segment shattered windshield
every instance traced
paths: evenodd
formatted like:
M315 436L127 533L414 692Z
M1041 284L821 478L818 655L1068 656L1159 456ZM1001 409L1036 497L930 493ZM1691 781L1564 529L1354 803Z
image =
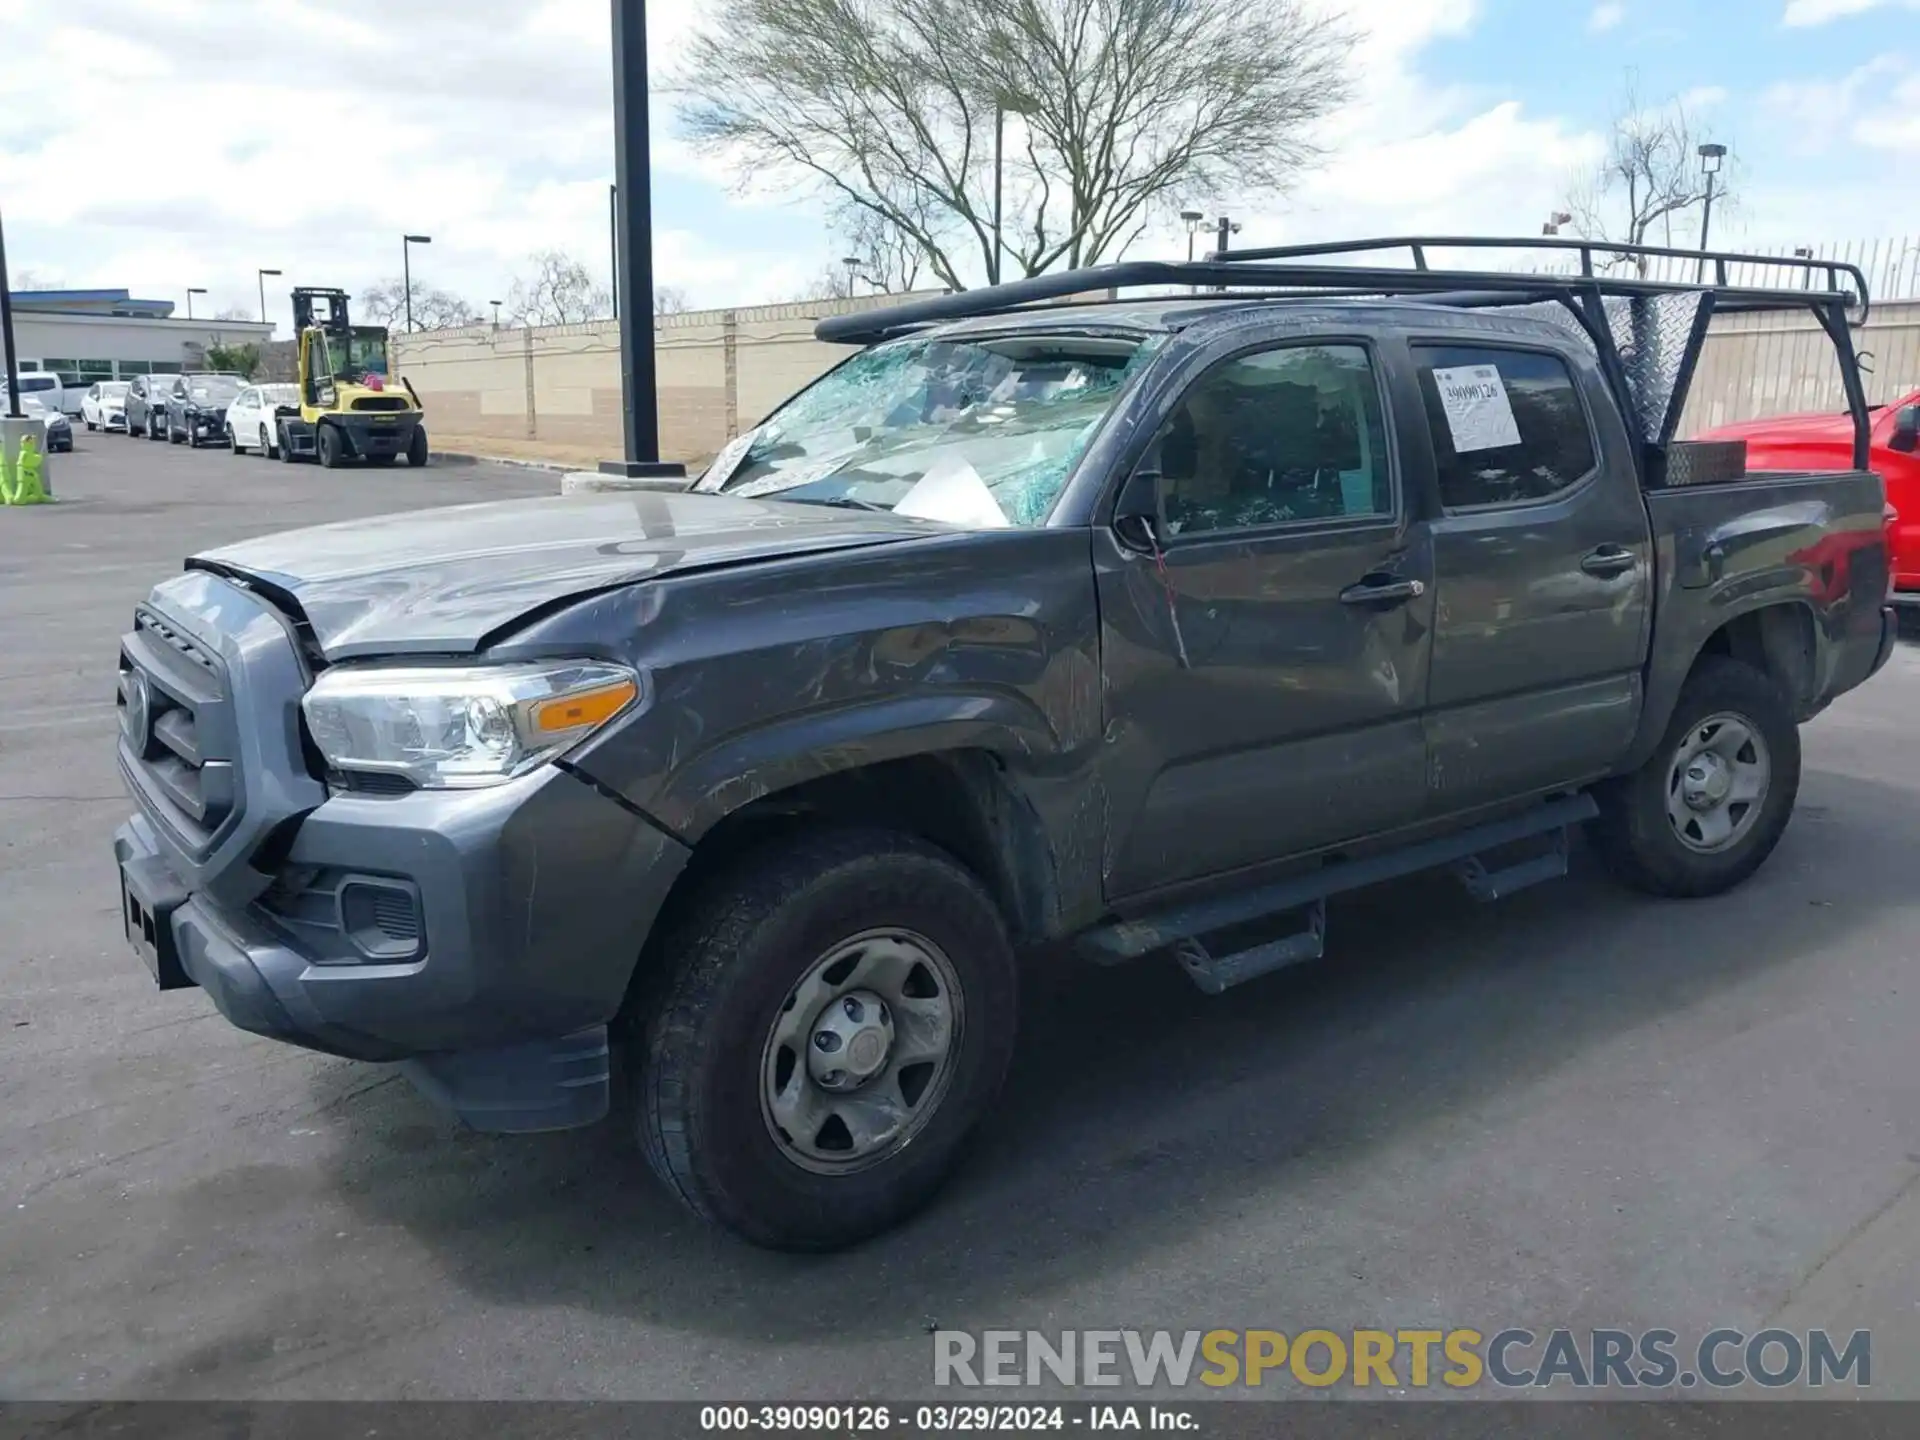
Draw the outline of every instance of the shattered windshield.
M695 488L741 495L880 509L983 528L1039 525L1045 518L1079 456L1130 377L1145 363L1162 338L1120 333L1023 334L893 342L862 353L832 372L721 453Z

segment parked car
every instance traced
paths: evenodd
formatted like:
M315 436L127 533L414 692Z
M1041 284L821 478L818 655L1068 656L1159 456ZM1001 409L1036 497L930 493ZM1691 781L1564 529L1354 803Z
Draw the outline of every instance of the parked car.
M127 430L126 399L131 382L115 381L96 382L89 387L82 401L81 416L88 431Z
M22 396L21 411L29 419L41 421L44 447L47 453L66 452L73 450L73 434L70 421L63 412L46 404L35 396Z
M125 399L126 433L131 436L143 435L150 440L160 440L164 437L165 394L176 378L171 373L132 377Z
M51 410L65 413L64 396L64 385L60 376L51 372L35 371L18 374L19 392L23 398L32 397ZM4 372L0 370L0 401L4 401L7 394Z
M253 449L263 458L273 458L277 453L277 420L284 415L297 415L299 411L299 386L291 383L246 385L240 391L226 413L226 436L231 450L237 455Z
M1789 824L1800 778L1799 725L1886 664L1894 643L1879 479L1855 470L1703 483L1664 444L1700 344L1688 288L1596 275L1589 246L1578 276L1330 266L1317 253L1256 251L1201 265L1140 262L1058 274L821 321L820 339L868 346L725 450L691 491L502 502L323 526L207 550L155 587L121 640L119 764L138 811L115 835L126 936L162 988L196 985L239 1027L340 1056L394 1062L470 1124L503 1132L567 1128L608 1114L615 1047L634 1081L634 1126L651 1166L686 1207L766 1245L819 1250L869 1237L927 1202L993 1105L1014 1048L1023 958L1168 959L1210 995L1323 952L1328 896L1440 866L1486 901L1565 872L1569 828L1581 825L1627 884L1667 897L1718 895L1755 873ZM1696 352L1628 375L1620 344L1661 322ZM1728 308L1845 310L1840 294L1735 290ZM1070 297L1125 286L1157 291L1098 305Z
M1873 414L1869 467L1882 477L1893 516L1889 521L1894 581L1893 603L1920 618L1920 390L1876 409ZM1828 469L1851 463L1854 436L1851 418L1844 412L1775 417L1721 427L1700 437L1709 440L1739 440L1745 442L1749 469L1757 471Z
M184 443L197 448L203 441L220 440L226 436L226 410L246 382L244 376L210 372L178 375L165 394L165 429L170 443Z

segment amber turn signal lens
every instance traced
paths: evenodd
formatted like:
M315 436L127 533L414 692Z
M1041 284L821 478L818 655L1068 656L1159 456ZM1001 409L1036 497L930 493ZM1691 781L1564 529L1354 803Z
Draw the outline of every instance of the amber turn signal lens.
M532 725L536 733L549 735L601 724L615 715L638 697L638 687L632 680L623 680L614 684L538 702L531 710Z

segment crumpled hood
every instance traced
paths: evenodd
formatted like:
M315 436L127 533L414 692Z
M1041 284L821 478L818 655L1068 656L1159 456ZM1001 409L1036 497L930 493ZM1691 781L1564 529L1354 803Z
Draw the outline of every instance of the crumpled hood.
M948 528L933 522L817 505L665 492L623 492L476 504L344 522L263 537L195 555L187 566L257 581L296 603L329 659L375 654L472 652L491 633L548 604L667 574L938 534Z

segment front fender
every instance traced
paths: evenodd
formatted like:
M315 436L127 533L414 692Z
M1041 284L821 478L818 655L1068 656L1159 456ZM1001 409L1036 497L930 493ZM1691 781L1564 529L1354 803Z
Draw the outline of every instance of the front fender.
M907 694L787 716L733 735L679 763L647 799L647 812L685 843L693 844L724 817L750 802L826 775L920 755L973 750L1031 763L1059 753L1060 741L1037 706L1014 694L945 691ZM589 760L578 768L604 784Z

